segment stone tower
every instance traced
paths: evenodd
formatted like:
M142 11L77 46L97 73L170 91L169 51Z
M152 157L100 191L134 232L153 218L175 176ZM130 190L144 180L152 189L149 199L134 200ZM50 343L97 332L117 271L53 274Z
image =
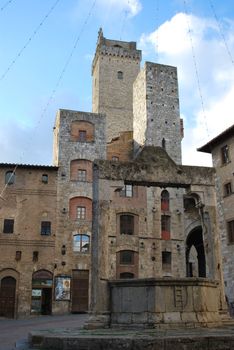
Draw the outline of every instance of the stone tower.
M133 136L135 144L135 151L144 146L157 146L162 147L166 150L168 154L177 164L181 164L181 146L182 132L179 108L178 83L177 78L177 71L175 67L153 63L146 62L143 68L138 75L133 87L133 110L134 118L133 127L134 131Z
M119 133L123 131L133 131L133 99L132 95L133 91L132 87L140 69L141 51L136 49L136 42L128 42L106 39L103 35L102 31L100 28L96 51L93 61L92 67L93 85L92 110L95 113L106 113L107 131L107 141L111 141L112 138L119 136Z

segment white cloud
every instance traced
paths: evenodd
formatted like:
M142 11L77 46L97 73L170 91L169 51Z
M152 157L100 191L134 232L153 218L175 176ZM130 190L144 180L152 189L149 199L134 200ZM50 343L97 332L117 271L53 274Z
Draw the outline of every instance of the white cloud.
M219 28L215 20L208 18L202 18L182 13L179 13L164 23L156 30L149 34L143 33L140 39L140 45L143 49L144 54L155 62L155 51L157 51L160 61L164 64L170 64L178 67L178 75L180 90L180 104L182 113L186 116L185 129L185 138L183 142L183 162L186 164L194 164L211 165L210 157L201 153L196 152L196 148L204 144L209 140L233 124L234 96L234 66L219 31ZM227 19L223 25L223 34L230 52L234 52L234 39L233 32L234 22ZM195 64L197 68L200 90L198 88L198 82L196 74ZM191 47L191 41L193 45L193 52ZM193 53L195 54L195 63L194 62ZM204 112L202 107L203 102Z
M103 6L110 6L114 9L113 10L120 12L124 10L128 12L129 17L132 17L136 15L141 11L142 7L141 2L138 0L99 0L99 3Z

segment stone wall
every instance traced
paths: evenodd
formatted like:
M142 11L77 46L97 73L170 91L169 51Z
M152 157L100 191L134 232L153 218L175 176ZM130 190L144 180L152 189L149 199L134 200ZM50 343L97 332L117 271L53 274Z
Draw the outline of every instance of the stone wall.
M133 146L132 131L128 132L126 132L120 133L120 136L115 138L110 141L112 142L107 143L107 160L111 160L115 159L121 161L128 161L132 159L133 157Z
M112 138L119 136L120 132L129 131L133 131L133 115L132 108L133 100L132 93L133 89L132 87L140 68L141 53L142 52L136 49L136 43L130 43L106 39L102 35L99 35L99 40L93 62L92 74L93 76L93 98L92 111L96 113L102 113L106 114L107 119L107 141L111 141ZM121 73L121 78L117 75Z
M233 182L234 165L233 164L234 160L233 156L234 152L234 136L232 136L215 146L212 150L212 155L213 165L216 170L216 178L217 208L219 216L220 239L221 241L222 255L224 275L225 290L228 298L229 302L234 303L234 269L233 265L234 245L233 243L230 243L227 230L227 222L234 219L234 180ZM228 145L229 151L230 162L222 164L221 155L221 147L226 146L224 145ZM224 187L226 183L231 183L232 188L232 192L230 195L226 195Z
M110 317L111 327L140 327L165 328L207 326L207 327L221 325L221 319L219 313L219 291L217 287L217 282L208 280L187 278L188 279L151 279L116 281L109 282L111 294L111 313Z
M92 163L96 158L101 159L105 159L106 155L106 143L105 134L106 130L105 117L99 114L80 112L68 110L60 110L57 116L55 127L55 144L59 148L54 152L59 166L57 186L58 195L57 199L59 204L57 214L56 256L55 260L57 265L57 275L66 275L72 277L72 270L85 270L90 272L90 266L91 262L90 251L77 251L74 247L74 235L79 234L84 234L89 236L91 241L92 231ZM72 303L68 301L60 302L54 302L53 309L55 313L61 313L71 311ZM86 130L87 125L87 136L90 135L86 141L80 141L79 138L74 138L74 124L78 135L80 130ZM86 208L85 218L81 219L77 218L77 206ZM77 176L77 172L80 167L86 170L86 179L80 180ZM66 249L66 253L62 256L61 249L64 245Z
M182 279L188 276L187 256L192 244L199 250L199 245L203 246L204 259L199 257L199 263L204 265L203 270L199 269L199 276L217 280L221 283L217 288L217 297L216 314L218 307L225 309L225 304L222 283L221 261L217 225L217 218L215 206L214 175L214 169L210 168L181 166L174 163L169 157L166 151L161 148L149 146L144 148L135 160L127 162L96 161L94 165L94 209L93 228L94 232L92 248L93 274L92 312L108 315L109 296L107 288L107 281L120 277L120 272L134 274L134 278L151 278L166 277ZM121 214L133 215L134 219L134 234L121 234L119 218ZM119 254L124 251L131 251L134 257L129 267L125 264L120 262ZM184 196L194 196L195 200L193 210L184 211ZM133 194L131 198L121 196L121 191L124 185L133 185ZM170 202L168 209L163 209L161 202L162 190L167 190ZM162 221L166 215L170 223L167 235L163 235ZM195 233L191 246L189 236L194 232L202 235L199 242Z
M177 71L175 67L146 62L143 69L138 76L134 85L133 101L134 109L134 132L135 152L141 146L157 146L165 148L169 155L177 164L181 164L181 138L182 140L179 106Z

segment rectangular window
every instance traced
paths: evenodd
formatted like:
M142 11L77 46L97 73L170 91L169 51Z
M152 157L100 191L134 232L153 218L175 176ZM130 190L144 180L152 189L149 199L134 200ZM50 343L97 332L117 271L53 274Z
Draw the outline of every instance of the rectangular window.
M10 234L14 232L14 220L12 219L5 219L4 222L3 233L7 233Z
M33 262L37 262L38 261L39 253L38 251L33 251L33 257L32 258Z
M228 235L229 243L234 243L234 220L227 222L227 227Z
M170 232L170 216L164 215L162 215L161 218L161 230L164 231Z
M16 251L15 259L16 261L20 261L21 259L22 252L20 251Z
M78 181L86 181L86 170L80 169L78 171Z
M120 196L123 197L129 197L129 198L133 197L133 186L131 185L124 185L123 189L120 192Z
M87 138L87 134L86 130L79 130L79 136L78 141L82 142L86 142Z
M230 161L229 158L229 150L227 145L226 145L222 147L221 150L221 154L222 164L225 164L229 162Z
M41 235L51 235L51 222L47 221L42 221L41 224Z
M115 156L112 156L112 161L119 161L119 157Z
M170 240L170 216L166 215L162 215L161 218L161 236L163 240Z
M134 265L134 253L133 251L129 251L125 250L127 251L121 251L120 254L120 264L125 265Z
M171 270L171 252L163 251L162 254L162 267L163 271L168 272L172 271Z
M134 233L134 216L132 215L121 215L120 218L120 234L124 234L133 235Z
M86 217L86 207L82 207L81 206L77 207L77 219L79 219L84 220Z
M224 185L224 195L227 196L231 195L232 193L232 188L231 183L228 183Z
M47 174L43 174L42 177L42 183L43 183L47 184L48 182L48 175Z
M90 238L88 235L83 234L73 235L73 250L77 252L83 253L87 253L89 252L89 248Z

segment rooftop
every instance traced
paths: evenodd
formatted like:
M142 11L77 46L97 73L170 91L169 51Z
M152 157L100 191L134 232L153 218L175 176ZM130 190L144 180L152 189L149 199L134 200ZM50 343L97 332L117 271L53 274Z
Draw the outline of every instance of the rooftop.
M234 136L234 123L233 125L229 127L229 128L225 130L217 136L204 145L198 148L197 147L197 151L208 153L212 153L212 149L217 145L220 144L228 138Z

